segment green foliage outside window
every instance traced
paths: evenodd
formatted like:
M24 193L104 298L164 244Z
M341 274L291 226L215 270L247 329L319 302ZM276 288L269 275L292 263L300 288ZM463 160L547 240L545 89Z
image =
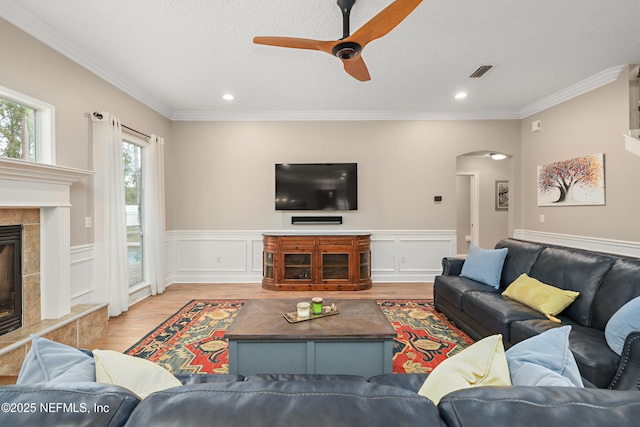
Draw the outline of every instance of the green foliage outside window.
M11 158L35 161L35 110L30 108L4 99L0 99L0 156Z

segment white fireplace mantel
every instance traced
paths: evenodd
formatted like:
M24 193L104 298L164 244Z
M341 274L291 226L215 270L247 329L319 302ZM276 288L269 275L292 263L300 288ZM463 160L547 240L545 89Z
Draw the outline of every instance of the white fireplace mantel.
M0 158L0 207L23 208L40 208L41 223L40 242L41 251L40 258L41 314L42 319L57 319L70 313L70 200L70 188L73 183L92 175L91 171L4 158Z

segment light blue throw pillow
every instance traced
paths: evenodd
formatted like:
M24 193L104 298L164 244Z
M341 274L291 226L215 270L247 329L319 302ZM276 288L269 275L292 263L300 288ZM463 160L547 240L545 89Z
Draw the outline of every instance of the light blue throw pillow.
M569 348L569 334L572 326L564 326L552 329L533 337L520 342L508 349L506 353L512 384L519 386L549 386L572 387L583 387L582 377L574 357Z
M461 271L460 276L475 280L498 289L500 285L500 280L503 266L508 250L507 248L495 249L484 249L475 245L471 245Z
M616 354L621 355L625 341L630 332L640 331L640 297L636 297L625 304L610 318L605 327L605 338L609 346Z
M31 334L32 345L20 370L16 384L21 385L47 382L51 383L64 382L95 382L95 363L92 357L75 348Z

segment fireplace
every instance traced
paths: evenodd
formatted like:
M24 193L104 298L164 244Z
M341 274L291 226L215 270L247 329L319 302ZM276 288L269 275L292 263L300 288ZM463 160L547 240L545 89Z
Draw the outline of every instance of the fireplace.
M23 294L22 289L22 225L10 225L8 226L0 226L0 335L5 334L22 326L22 308L23 304L22 297Z

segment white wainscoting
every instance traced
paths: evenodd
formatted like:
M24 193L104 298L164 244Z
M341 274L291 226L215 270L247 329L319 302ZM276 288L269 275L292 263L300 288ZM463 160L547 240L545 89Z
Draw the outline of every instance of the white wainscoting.
M106 301L96 301L94 292L95 288L94 274L95 260L95 244L87 244L71 247L70 254L70 292L71 306L82 304L91 304L100 303ZM143 285L132 289L130 295L130 306L151 295L150 285ZM171 276L170 261L171 248L168 235L165 239L165 284L171 284L169 280Z
M168 232L168 251L170 271L167 283L260 283L262 278L262 231L185 231L176 230ZM409 231L383 230L381 231L361 231L372 234L372 278L374 282L414 282L433 281L434 277L441 272L441 261L443 257L456 255L456 234L454 230L425 230ZM340 232L331 229L327 234L335 234ZM268 229L267 233L278 233ZM353 230L346 230L350 233L357 233ZM311 230L315 234L319 230Z
M93 278L93 273L95 257L95 248L93 244L76 246L71 247L70 262L70 288L71 306L82 304L88 304L93 302L91 299L95 284Z
M520 229L516 229L513 234L513 238L538 242L565 246L595 251L615 254L640 258L640 242L627 241L562 234Z

